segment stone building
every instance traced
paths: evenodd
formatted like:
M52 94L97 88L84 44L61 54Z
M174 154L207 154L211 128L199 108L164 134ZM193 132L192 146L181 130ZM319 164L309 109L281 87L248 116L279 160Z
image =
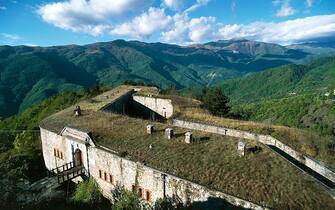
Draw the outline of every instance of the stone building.
M137 192L141 198L153 204L157 199L167 197L176 197L185 204L204 203L214 200L220 200L231 205L254 209L265 209L261 205L248 201L248 198L241 198L237 195L232 195L217 188L225 181L219 177L206 186L201 180L190 178L194 176L192 171L188 172L178 165L183 158L184 151L188 151L188 161L183 163L185 168L192 167L201 154L192 152L204 147L200 143L215 141L231 141L234 146L239 139L224 135L212 134L199 130L196 126L187 129L166 120L174 116L175 105L171 99L165 98L160 98L157 88L143 87L120 86L92 99L80 103L81 112L80 116L73 116L73 106L43 120L40 125L41 137L44 161L48 170L57 176L60 183L82 176L91 176L96 180L105 197L113 199L112 192L118 185L128 190ZM170 161L166 158L166 162L158 160L163 157L152 158L152 154L160 153L175 158ZM193 136L199 137L199 142L190 144ZM206 170L199 168L198 175L207 174ZM168 134L170 135L169 140L164 136L167 128L171 129ZM153 113L159 121L151 121ZM137 118L131 117L137 113L142 113ZM179 176L180 171L184 173L185 178ZM226 134L232 131L224 129ZM181 153L176 149L182 148Z

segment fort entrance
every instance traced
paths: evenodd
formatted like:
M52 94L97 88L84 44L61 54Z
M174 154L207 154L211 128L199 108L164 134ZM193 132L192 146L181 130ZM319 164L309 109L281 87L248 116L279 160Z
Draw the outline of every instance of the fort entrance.
M78 166L82 165L82 153L80 149L78 148L77 148L74 153L74 166Z

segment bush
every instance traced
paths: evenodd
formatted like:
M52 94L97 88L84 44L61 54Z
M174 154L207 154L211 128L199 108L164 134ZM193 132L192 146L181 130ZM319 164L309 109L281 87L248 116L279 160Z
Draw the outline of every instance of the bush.
M216 88L210 89L205 90L202 98L203 102L203 107L208 110L211 114L219 116L226 116L230 113L229 99L223 92L221 88L217 87Z
M76 189L72 198L72 200L79 203L92 205L100 202L102 198L102 196L99 188L97 184L93 178L89 178L89 179L84 181L84 182L79 183Z
M144 202L136 193L128 191L123 188L119 187L118 187L111 193L113 193L114 203L112 207L113 210L148 210L150 209L149 205Z
M157 200L154 205L154 210L170 210L185 209L181 200L177 197L165 197L167 198L162 198Z

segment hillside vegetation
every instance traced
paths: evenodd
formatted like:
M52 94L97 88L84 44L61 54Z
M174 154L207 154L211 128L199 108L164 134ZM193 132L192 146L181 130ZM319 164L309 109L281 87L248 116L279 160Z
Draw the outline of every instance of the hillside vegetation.
M230 98L232 106L232 116L248 120L255 120L270 124L274 124L309 129L315 131L319 134L324 135L335 136L335 97L334 93L335 89L335 57L330 57L317 60L307 65L297 65L293 64L268 70L239 78L223 82L222 87L224 91ZM330 96L324 96L327 92Z
M101 89L99 88L94 88L89 90L78 92L65 92L51 97L39 104L34 106L19 114L1 121L0 122L0 205L0 209L18 209L20 204L17 203L16 199L20 194L22 190L18 186L25 181L34 181L45 176L45 171L41 148L41 143L39 133L39 122L46 117L71 105L79 101L100 93Z
M210 85L226 79L233 78L252 72L260 71L265 69L303 60L310 55L298 50L288 49L280 45L244 40L236 40L212 42L203 45L189 46L185 47L159 43L146 43L135 41L116 40L112 42L98 43L81 46L75 45L48 47L6 46L0 46L0 107L6 107L0 109L0 117L7 117L24 110L33 104L41 101L50 96L65 90L78 90L99 83L108 85L121 83L126 80L140 80L148 83L152 83L162 87L173 85L180 89L187 87Z
M293 64L284 66L245 76L236 79L224 81L222 85L224 90L230 97L233 103L254 102L262 100L272 99L276 98L277 99L293 95L297 95L305 93L317 93L324 94L328 91L333 92L335 88L335 57L330 57L328 58L323 58L306 65L299 65Z

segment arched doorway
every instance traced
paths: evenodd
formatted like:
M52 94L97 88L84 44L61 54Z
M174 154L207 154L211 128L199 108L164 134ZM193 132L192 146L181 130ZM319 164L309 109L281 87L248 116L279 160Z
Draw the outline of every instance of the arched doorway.
M74 156L74 166L78 166L82 165L82 154L81 150L77 148L75 151Z

